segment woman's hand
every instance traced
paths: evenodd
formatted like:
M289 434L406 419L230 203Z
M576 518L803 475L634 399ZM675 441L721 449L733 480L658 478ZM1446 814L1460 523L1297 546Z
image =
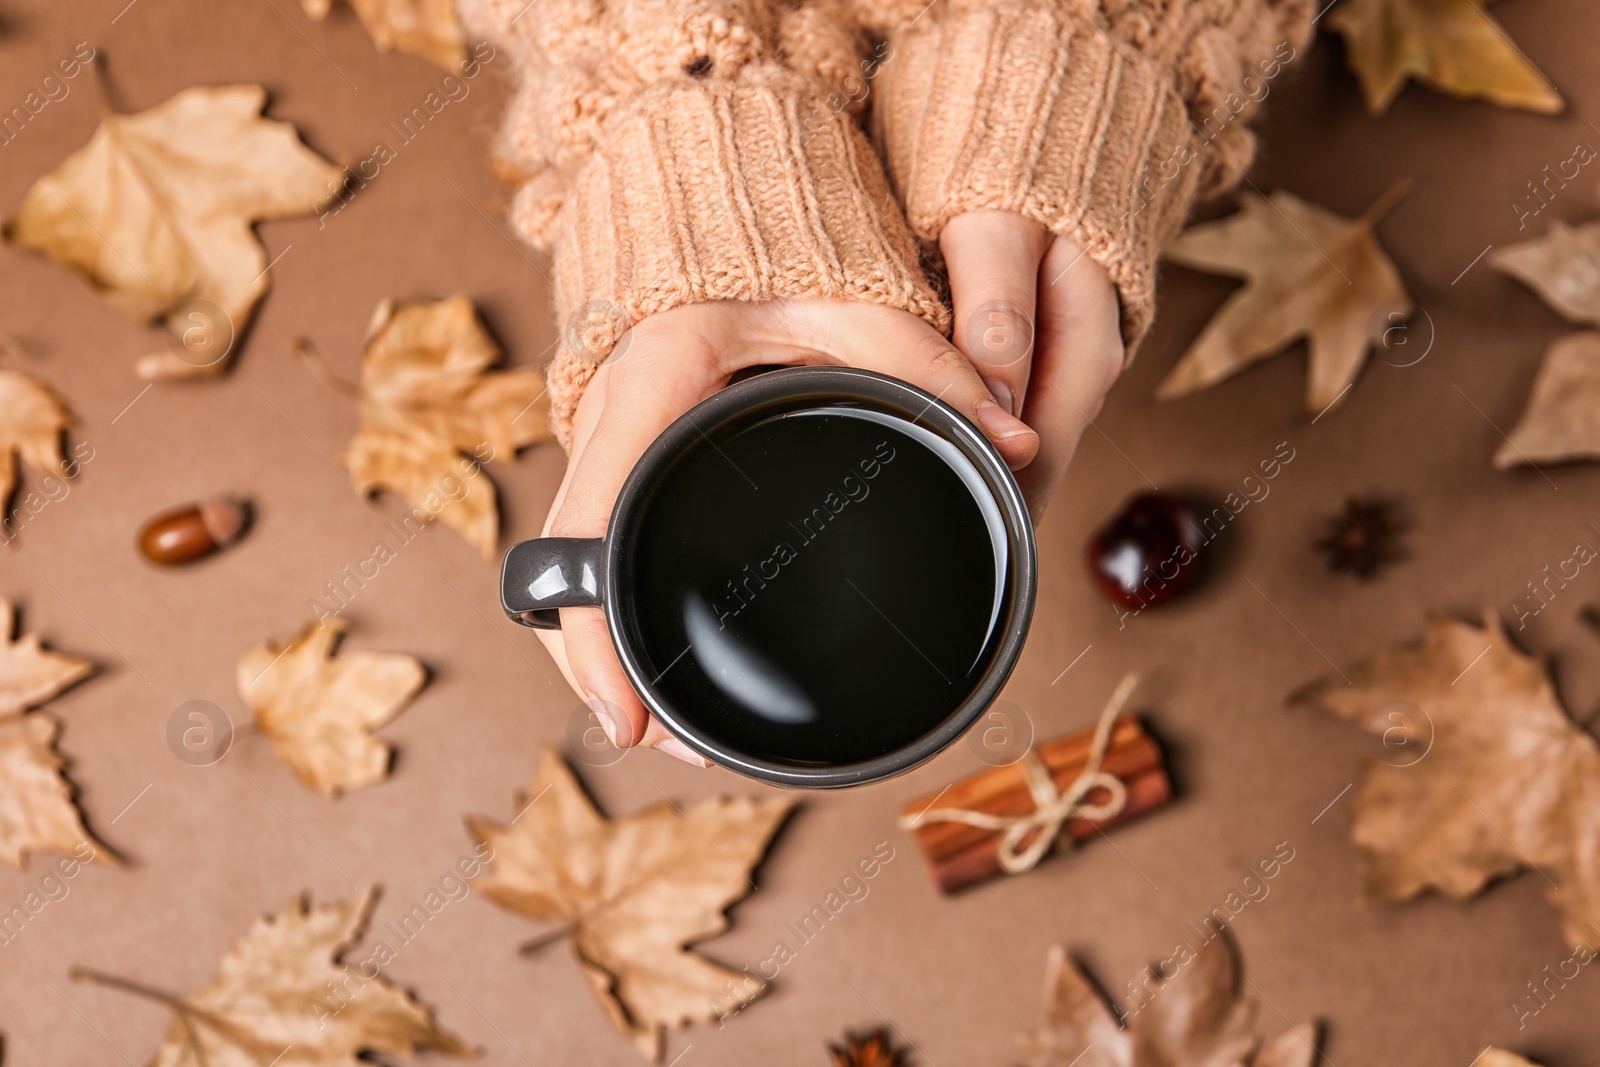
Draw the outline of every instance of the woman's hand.
M1041 225L1013 212L989 211L963 214L950 220L939 235L954 303L954 344L968 359L995 398L1039 433L1038 456L1017 474L1037 524L1081 437L1125 362L1117 295L1108 275L1069 238L1051 236Z
M955 308L955 346L911 313L875 304L804 301L693 304L649 317L633 327L587 388L576 410L572 456L543 531L547 537L603 537L620 487L644 450L672 421L748 367L777 364L833 364L874 370L909 382L936 396L979 425L1018 476L1036 521L1123 362L1116 293L1104 271L1068 239L1051 237L1042 227L1013 212L979 212L956 217L941 234ZM650 718L615 655L601 608L562 608L562 630L539 631L549 652L620 748L647 744L698 766L705 763Z
M832 364L868 369L902 379L943 400L982 429L1012 469L1024 469L1042 452L1040 436L996 402L980 374L1005 374L1020 396L1029 376L1027 359L997 370L971 359L913 314L876 304L815 301L776 301L761 303L713 303L685 306L645 318L629 331L585 391L576 410L571 458L543 532L547 537L603 537L621 485L647 446L678 416L728 383L735 373L753 366L779 364ZM705 762L652 721L620 666L600 607L561 608L561 629L538 632L567 679L600 719L613 743L624 748L644 743L698 766ZM1035 386L1053 382L1082 406L1090 403L1067 368L1034 369ZM1040 399L1037 410L1076 436L1082 425L1067 422L1057 410L1065 401ZM1069 451L1052 442L1045 446L1052 463L1064 464ZM1033 291L1013 293L1005 291L1032 315Z

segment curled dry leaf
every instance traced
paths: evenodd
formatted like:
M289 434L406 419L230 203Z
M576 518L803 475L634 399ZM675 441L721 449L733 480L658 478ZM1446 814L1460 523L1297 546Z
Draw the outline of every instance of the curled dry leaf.
M354 9L380 51L395 50L424 59L450 71L455 71L459 63L465 59L465 48L461 28L455 14L453 0L344 0ZM325 19L335 0L301 0L303 8L310 17L318 21Z
M266 254L252 230L255 221L311 214L332 201L344 181L343 172L301 144L292 125L261 117L267 93L258 85L189 88L147 111L126 115L107 114L89 143L33 185L5 232L9 242L41 252L79 273L114 306L142 321L162 318L189 301L208 301L227 315L230 335L239 336L268 283ZM137 369L146 378L190 377L221 372L227 365L226 350L201 367L167 352L144 358Z
M1197 225L1184 232L1165 253L1168 259L1194 269L1244 278L1247 284L1224 304L1157 390L1157 397L1170 400L1206 388L1277 352L1301 337L1309 338L1308 413L1320 413L1341 399L1363 366L1376 321L1387 328L1391 320L1380 316L1385 310L1397 319L1410 311L1411 301L1398 273L1375 239L1373 227L1395 198L1391 191L1361 218L1350 221L1281 190L1267 198L1251 193L1243 194L1240 212L1219 221Z
M1588 332L1569 335L1554 342L1546 352L1524 415L1494 457L1495 467L1504 469L1524 463L1600 458L1600 333ZM1565 318L1600 327L1600 222L1571 228L1556 222L1544 237L1495 250L1488 257L1489 264L1525 283Z
M1393 751L1397 740L1418 744L1426 753L1419 758L1370 761L1354 809L1353 839L1360 851L1362 896L1369 899L1404 901L1432 888L1456 900L1472 897L1492 880L1534 866L1549 884L1548 897L1561 915L1565 937L1574 946L1600 945L1600 873L1594 843L1600 836L1600 745L1562 709L1543 665L1514 647L1494 614L1486 613L1482 628L1443 615L1430 619L1421 646L1389 649L1348 675L1318 683L1291 699L1364 727Z
M1171 961L1177 969L1169 977L1153 971L1155 977L1147 986L1149 1000L1120 1018L1113 1014L1094 985L1057 945L1050 950L1047 963L1044 1016L1040 1028L1022 1042L1031 1067L1246 1067L1311 1067L1315 1056L1315 1022L1301 1022L1257 1047L1254 1029L1255 1005L1240 998L1237 953L1227 935L1220 935L1193 950L1183 945Z
M1600 326L1600 221L1572 228L1556 221L1544 236L1494 250L1485 258L1488 264L1528 285L1554 309L1573 322Z
M1600 459L1600 332L1582 332L1554 341L1543 359L1525 413L1493 458L1495 467L1504 469L1521 464L1580 459Z
M1497 105L1549 114L1559 112L1564 105L1560 95L1517 47L1507 33L1486 11L1489 0L1342 0L1327 19L1329 27L1345 37L1349 64L1356 74L1371 112L1383 114L1409 77L1459 98L1487 100Z
M518 449L550 439L544 375L533 369L490 371L500 353L479 321L470 299L458 296L436 302L380 303L374 314L362 357L359 406L362 426L344 453L344 461L362 493L385 489L403 494L420 521L436 517L457 530L488 559L494 555L499 530L495 489L477 463L512 458Z
M391 748L368 732L393 719L427 682L426 670L416 658L402 654L361 651L333 654L349 623L334 617L313 623L288 643L268 642L252 647L239 661L237 676L240 693L252 709L257 726L271 739L278 754L304 783L330 796L378 782L388 774Z
M85 844L97 855L106 852L94 844L73 802L71 787L61 773L62 760L53 747L60 723L46 712L28 712L91 674L95 668L89 661L43 649L36 634L13 640L14 614L10 601L0 600L0 719L0 858L20 868L29 853L47 851L71 855Z
M129 980L74 966L71 977L126 991L164 1004L174 1016L151 1067L267 1067L270 1063L311 1067L364 1067L363 1051L405 1054L427 1048L457 1057L477 1051L435 1024L432 1012L378 974L368 978L366 960L356 967L342 962L342 956L360 939L377 895L371 888L358 900L311 907L305 895L292 901L280 914L258 918L222 959L214 980L188 997L173 996ZM381 943L374 946L373 959L391 954Z
M9 515L7 510L16 482L16 458L19 454L31 467L63 477L69 476L62 453L62 434L72 417L65 404L43 380L10 369L0 369L0 512ZM8 540L11 532L8 524L5 534Z
M725 909L753 888L749 875L795 801L788 798L710 798L685 811L669 800L620 820L607 820L591 803L567 766L550 747L541 750L538 774L510 826L470 817L467 826L477 840L493 848L494 865L472 885L499 905L542 922L559 924L569 936L577 962L610 1022L650 1059L660 1059L663 1029L716 1018L739 1010L765 991L765 983L749 974L716 964L684 947L726 930Z

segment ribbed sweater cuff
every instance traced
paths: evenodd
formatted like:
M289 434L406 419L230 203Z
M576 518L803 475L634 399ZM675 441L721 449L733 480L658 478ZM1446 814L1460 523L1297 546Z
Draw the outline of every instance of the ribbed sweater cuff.
M903 308L946 331L949 315L919 268L916 246L870 145L848 116L829 106L806 78L779 67L756 63L731 80L674 80L649 87L610 115L593 154L576 174L553 221L540 216L538 203L520 200L512 221L531 239L554 237L555 300L563 335L548 376L552 423L559 441L570 449L572 416L584 389L626 329L645 317L684 304L723 300L753 301L780 298L863 300Z
M1083 19L1063 11L1006 5L977 8L922 22L894 39L895 55L882 66L877 124L889 167L913 230L924 240L934 241L950 217L975 210L1010 210L1035 219L1056 234L1072 236L1109 273L1121 296L1123 334L1130 355L1152 321L1155 263L1161 248L1178 230L1194 198L1201 170L1185 103L1173 86L1173 74L1152 68Z

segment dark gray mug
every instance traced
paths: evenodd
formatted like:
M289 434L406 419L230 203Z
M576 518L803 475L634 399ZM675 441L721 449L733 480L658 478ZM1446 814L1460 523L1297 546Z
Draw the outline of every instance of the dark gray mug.
M804 787L842 787L887 778L924 762L960 736L998 695L1020 655L1034 608L1037 559L1030 514L1013 476L985 436L952 408L906 382L856 368L804 367L768 371L729 386L677 418L644 452L617 497L604 538L539 538L518 543L506 553L501 600L509 618L535 628L558 628L561 607L602 606L619 661L649 711L691 750L718 764L770 783ZM791 658L805 665L814 687L797 689L784 671L722 669L739 629L787 619L832 619L795 632ZM709 600L694 590L683 612L656 592L716 563L741 519L764 524L738 544L769 544L770 504L803 516L788 523L773 557L737 556L725 561L732 579ZM733 470L750 483L749 507L691 517L670 497L719 474L734 485ZM873 454L830 468L826 508L792 507L792 486L813 485L824 456L855 457L842 442L884 437ZM898 575L890 591L925 585L931 608L908 613L901 597L897 624L872 595L883 575ZM762 450L747 426L816 444ZM743 731L738 713L753 699L762 711L759 737ZM687 642L678 656L650 647L664 626ZM897 703L898 690L871 688L884 680L906 684L906 705L920 708L915 720ZM850 701L807 703L810 695L849 685ZM949 482L922 480L919 471L947 468ZM813 638L836 659L807 660ZM981 536L982 551L949 551L975 542ZM906 514L909 499L928 514ZM819 528L848 511L850 521ZM849 677L828 676L834 661ZM804 558L786 577L782 565ZM898 540L872 537L889 528ZM759 473L761 488L740 466Z

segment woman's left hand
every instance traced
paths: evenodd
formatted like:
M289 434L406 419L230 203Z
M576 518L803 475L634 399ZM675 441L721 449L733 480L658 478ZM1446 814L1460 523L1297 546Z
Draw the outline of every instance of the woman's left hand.
M953 344L972 364L999 404L1037 431L1041 442L1035 459L1017 473L1036 524L1071 459L1081 435L1095 416L1124 362L1117 293L1105 271L1070 238L1053 236L1037 223L1015 212L983 211L958 215L946 224L939 238L949 276L954 313Z

